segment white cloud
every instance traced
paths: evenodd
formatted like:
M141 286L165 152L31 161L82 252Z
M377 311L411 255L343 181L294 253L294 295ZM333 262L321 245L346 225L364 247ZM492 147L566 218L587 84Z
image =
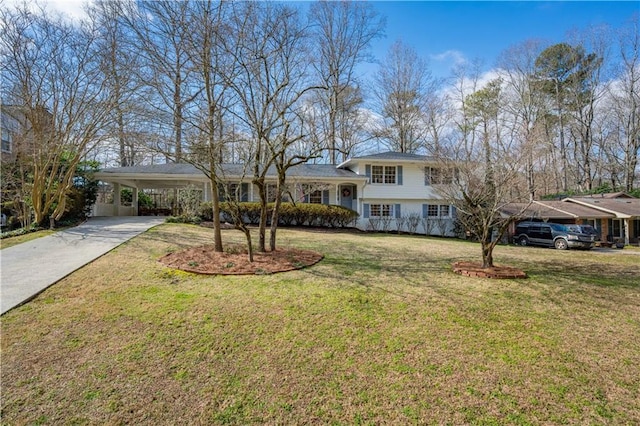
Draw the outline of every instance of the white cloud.
M459 51L455 50L448 50L440 54L430 55L430 59L435 62L441 62L447 63L453 65L459 65L466 64L467 60L463 53Z
M59 13L73 21L78 21L87 17L83 7L89 1L85 0L39 0L41 1L27 3L31 9L36 9L37 4L41 5L45 11L52 13ZM8 6L16 6L20 7L24 4L24 0L6 0L5 3Z
M83 9L83 5L87 3L85 0L47 0L45 3L48 10L57 11L67 16L73 20L79 20L87 17Z

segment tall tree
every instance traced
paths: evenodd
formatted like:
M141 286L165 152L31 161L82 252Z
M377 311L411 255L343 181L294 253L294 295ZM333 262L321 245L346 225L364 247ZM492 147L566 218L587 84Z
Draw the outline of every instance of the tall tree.
M330 163L346 160L356 142L353 137L353 132L357 127L359 117L356 111L363 101L360 92L359 82L356 73L356 66L369 58L368 50L372 41L383 34L385 20L379 16L371 4L354 1L328 1L322 0L311 4L309 17L313 27L313 37L319 53L313 63L317 77L326 90L318 92L319 104L322 111L324 136L329 153Z
M139 154L139 140L137 136L143 129L136 126L141 120L149 119L149 114L141 107L144 106L142 85L137 73L131 71L140 68L141 64L134 46L131 43L133 35L122 21L121 3L102 0L90 4L87 8L87 13L98 33L94 56L100 59L101 63L100 68L108 90L116 101L114 104L109 132L117 143L117 149L119 165L124 167L134 165Z
M193 64L189 61L188 43L191 32L189 13L192 2L188 0L182 1L158 0L150 1L142 0L123 3L122 16L128 27L136 36L135 40L143 65L140 69L131 71L139 73L154 94L147 100L156 111L156 126L162 130L166 127L166 122L172 123L167 130L170 136L161 150L171 159L178 162L183 158L184 114L202 88L193 84Z
M513 118L511 133L518 145L513 149L517 149L525 155L524 174L530 201L536 197L536 172L540 172L542 153L546 151L542 137L544 109L543 102L533 77L535 72L535 61L543 49L542 43L538 40L528 40L509 48L501 54L497 64L504 73L504 82L508 97L505 107Z
M640 154L640 19L637 13L620 32L619 36L618 45L621 60L617 72L616 84L612 85L610 90L613 101L613 110L616 121L616 131L612 133L616 135L621 152L621 165L623 172L623 186L626 191L630 192L637 188L635 181L637 173L638 161Z
M41 9L32 10L25 5L13 9L1 8L0 13L3 24L0 30L0 60L4 82L2 96L5 101L13 105L14 115L21 123L23 145L17 157L25 161L23 171L29 175L27 182L35 222L40 223L49 215L51 228L65 212L67 196L72 187L77 165L98 141L107 121L108 115L114 104L99 69L100 64L93 55L97 33L95 28L87 26L75 26L66 22L60 17L46 13Z
M374 77L374 83L373 92L383 121L375 132L376 136L392 150L401 152L412 153L424 148L426 135L425 114L427 103L437 86L436 80L432 77L426 61L419 57L414 49L406 45L402 41L397 41L392 45Z
M467 132L478 133L478 137L470 138L466 141L456 140L444 145L434 154L443 170L441 173L449 177L440 184L435 186L436 190L455 207L457 219L472 236L480 241L482 257L482 268L494 267L493 251L513 220L526 209L527 203L523 204L520 210L507 217L501 215L502 211L507 205L524 198L514 185L520 175L525 157L500 139L500 129L505 124L500 122L500 113L504 106L504 102L501 96L501 79L491 81L484 87L466 96L464 104L467 130L458 133L459 137L467 137Z
M590 84L592 72L599 61L595 54L587 54L582 46L575 47L563 42L550 46L542 52L535 61L536 69L535 77L541 90L548 94L552 100L555 111L559 136L561 191L566 192L569 188L569 174L571 170L569 159L566 136L568 113L581 110L589 99L588 95L592 88Z
M286 5L270 3L234 3L233 13L230 19L236 39L227 39L226 52L234 63L235 71L228 83L237 99L238 105L234 110L235 117L244 125L244 131L249 135L252 146L251 157L253 183L258 190L261 206L258 251L266 251L267 204L268 200L266 174L271 166L277 166L280 173L285 173L291 158L290 147L300 139L299 132L290 132L292 124L300 117L299 108L305 94L316 88L309 81L306 68L308 61L308 35L300 20L299 11ZM283 192L279 178L278 196Z

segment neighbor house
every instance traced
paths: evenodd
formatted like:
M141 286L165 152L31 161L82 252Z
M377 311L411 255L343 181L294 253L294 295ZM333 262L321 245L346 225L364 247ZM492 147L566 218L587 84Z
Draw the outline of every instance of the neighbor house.
M537 220L567 224L590 224L598 231L601 241L612 242L618 239L623 240L627 244L640 242L640 200L625 193L615 193L568 197L561 200L546 200L534 201L528 205L517 203L509 204L502 210L502 214L508 216L516 214L526 207L525 211L519 217L523 220Z
M283 200L296 202L341 205L360 213L355 226L363 230L407 231L409 220L417 225L416 232L432 235L452 236L455 210L437 191L437 185L446 183L446 174L441 173L439 163L429 156L394 152L385 152L377 154L352 158L338 165L322 164L301 164L290 168L287 174L287 190ZM96 178L113 185L113 203L96 203L93 212L94 216L138 215L138 191L147 189L195 187L201 189L203 202L212 199L212 188L206 175L191 164L172 163L139 166L108 168L96 173ZM224 164L220 173L230 191L221 191L222 196L229 193L238 193L241 201L259 201L259 196L251 176L241 164ZM266 175L268 199L274 200L277 175L275 169L269 169ZM133 196L132 206L124 206L119 196L121 188L132 188Z

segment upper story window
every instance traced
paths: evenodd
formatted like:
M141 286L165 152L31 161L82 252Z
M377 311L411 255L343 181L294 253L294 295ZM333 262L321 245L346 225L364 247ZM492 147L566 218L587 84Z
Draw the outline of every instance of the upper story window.
M396 184L397 180L397 173L396 166L389 166L371 165L371 182L379 184Z
M424 179L425 185L447 184L451 184L453 181L453 173L451 169L449 169L438 167L425 167L424 172Z

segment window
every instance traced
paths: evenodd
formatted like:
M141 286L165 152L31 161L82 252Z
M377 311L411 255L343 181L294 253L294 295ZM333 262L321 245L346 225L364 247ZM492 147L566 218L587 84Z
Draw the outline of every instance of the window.
M446 184L451 184L453 181L453 174L452 169L445 169L434 167L425 167L424 172L424 179L425 185Z
M423 217L432 218L450 218L452 211L450 205L444 205L431 204L427 205L423 205Z
M3 152L10 153L11 151L11 136L5 131L2 132L1 151Z
M393 217L393 204L370 204L370 217Z
M379 184L396 184L397 179L396 178L397 174L396 170L396 166L387 166L371 165L371 182Z
M269 183L268 185L267 183L265 190L266 190L266 194L267 202L271 203L276 201L277 191L277 185L275 184Z
M228 184L219 186L219 197L220 201L237 200L241 202L248 201L248 184L246 183L238 184L240 183L232 183Z
M321 190L315 190L309 194L308 202L312 204L322 204L322 195L323 195Z

